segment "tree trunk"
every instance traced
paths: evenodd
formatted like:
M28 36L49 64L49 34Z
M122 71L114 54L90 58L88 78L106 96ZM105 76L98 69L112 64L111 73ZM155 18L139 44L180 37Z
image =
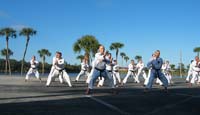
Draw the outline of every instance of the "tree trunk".
M8 54L9 56L8 48L9 50L8 46L8 42L9 38L7 36L6 38L6 60L9 71L9 75L11 75L11 71L10 64L9 57ZM6 72L7 74L7 70L6 68Z
M5 74L7 74L7 58L5 58Z
M90 57L89 53L85 52L85 58L88 62L88 65L90 65Z
M124 59L122 55L122 68L123 66L123 59Z
M116 59L118 62L118 54L119 50L117 48L116 50Z
M45 58L44 60L45 57L43 55L42 64L42 73L44 76L44 68Z
M28 44L30 39L28 35L27 38L25 50L23 56L21 68L21 75L22 77L24 66L23 68L24 65L25 57L27 50Z

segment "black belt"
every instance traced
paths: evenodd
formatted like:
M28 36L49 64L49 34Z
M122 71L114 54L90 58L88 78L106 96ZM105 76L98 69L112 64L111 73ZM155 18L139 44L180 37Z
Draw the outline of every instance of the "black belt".
M60 69L55 69L59 71L59 73L63 71L64 69L65 71L64 67L63 69L58 70Z
M134 73L136 71L128 70Z
M112 72L112 70L107 70L108 72Z
M118 70L114 70L116 72L120 72Z
M102 80L102 76L103 78L102 73L103 72L105 71L105 69L100 69L96 67L95 68L96 70L100 71L100 80Z

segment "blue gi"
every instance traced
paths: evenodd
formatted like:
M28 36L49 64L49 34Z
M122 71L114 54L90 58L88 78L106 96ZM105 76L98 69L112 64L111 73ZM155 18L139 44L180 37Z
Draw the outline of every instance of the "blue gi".
M161 69L163 62L162 58L157 58L155 59L154 59L149 62L148 62L147 66L148 68L152 68L150 75L149 81L147 85L146 84L146 88L150 89L151 87L152 89L152 85L153 83L155 78L158 77L161 81L163 83L164 87L167 87L168 86L168 82L166 78L162 72L161 73Z

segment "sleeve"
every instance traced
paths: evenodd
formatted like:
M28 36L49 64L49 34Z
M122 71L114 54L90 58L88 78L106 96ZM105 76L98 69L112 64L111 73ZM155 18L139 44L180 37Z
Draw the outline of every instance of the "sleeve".
M149 61L147 64L147 68L149 68L149 70L152 66L152 61Z

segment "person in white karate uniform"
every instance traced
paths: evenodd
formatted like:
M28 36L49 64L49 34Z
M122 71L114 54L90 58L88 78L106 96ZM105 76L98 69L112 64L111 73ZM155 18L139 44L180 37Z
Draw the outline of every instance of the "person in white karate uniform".
M117 84L117 79L118 81L118 83L121 84L121 80L119 70L120 66L118 65L117 60L112 61L114 62L113 71L113 79L115 87Z
M112 62L112 57L111 53L106 52L106 58L105 56L106 60L109 60L109 63L106 63L106 71L108 72L109 76L113 76L113 73L112 72L114 64ZM103 77L99 77L99 81L97 85L97 87L102 87L104 83L105 78Z
M95 54L95 58L93 63L94 65L91 71L90 76L91 74L91 79L88 85L88 87L86 91L86 95L88 95L92 93L91 91L92 91L94 83L99 76L101 77L105 77L105 81L106 80L110 81L108 82L110 87L112 88L112 92L113 94L117 94L117 92L114 85L112 76L109 73L106 69L106 64L107 64L111 63L109 59L108 61L105 57L106 56L105 49L103 45L100 45L99 48L99 52Z
M76 76L75 82L79 82L78 81L80 77L85 75L87 77L85 77L86 79L89 75L89 71L88 73L89 66L87 60L84 58L82 61L81 66L81 70L77 77Z
M192 70L193 70L192 74L192 78L190 82L190 85L192 85L196 83L196 81L198 85L200 82L200 61L198 56L196 56L195 59L196 60L192 62Z
M174 82L172 80L171 69L169 61L167 61L163 64L162 69L162 70L164 74L168 81L168 84L172 84Z
M59 77L60 83L63 83L63 79L68 83L69 87L72 87L71 82L69 76L65 70L65 61L62 57L62 53L61 52L57 52L56 55L56 57L54 61L55 61L53 64L54 67L52 69L52 71L51 71L49 76L48 77L47 81L46 86L50 86L50 84L52 80L52 78L57 77Z
M34 55L30 61L30 66L31 64L30 68L27 73L25 78L25 82L28 81L29 77L33 74L34 74L36 78L40 80L41 83L41 77L40 79L38 70L39 62L37 61L35 56Z
M141 58L136 66L138 70L135 80L136 78L136 81L139 81L136 83L140 83L139 78L142 74L143 77L145 81L147 77L145 72L144 69L145 66Z
M151 72L152 68L151 66L148 70L148 74L147 77L144 82L144 86L146 86L148 84ZM156 59L155 55L153 53L152 56L150 60L155 59Z
M189 83L190 79L192 76L193 71L192 68L192 62L195 60L191 60L191 62L189 66L188 74L186 78L186 83Z
M136 78L135 80L137 68L134 62L134 60L131 60L131 62L128 67L128 71L126 76L123 80L121 85L124 86L122 85L126 84L127 81L130 76L132 76L137 84L137 82L139 82Z

